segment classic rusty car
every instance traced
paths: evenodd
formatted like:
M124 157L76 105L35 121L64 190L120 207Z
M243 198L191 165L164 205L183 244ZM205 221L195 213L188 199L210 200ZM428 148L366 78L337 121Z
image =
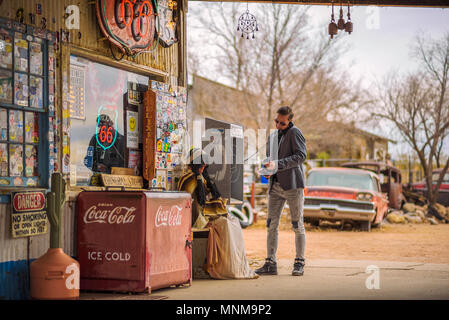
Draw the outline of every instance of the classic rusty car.
M380 179L381 192L388 194L389 203L389 207L396 209L401 209L406 200L403 194L402 185L402 180L401 173L399 169L393 166L380 162L348 162L341 165L342 167L351 168L356 168L368 170L372 171L378 175Z
M446 172L444 176L441 184L439 189L439 193L437 198L437 202L445 206L449 206L449 172ZM425 180L417 183L412 184L412 191L420 193L425 195L427 191L427 186ZM432 171L432 183L435 185L438 180L441 173L442 169L437 169Z
M314 225L318 225L320 220L342 221L343 222L348 221L355 222L360 225L361 229L365 231L370 231L372 226L376 227L381 223L388 210L388 200L386 194L381 192L379 177L371 171L359 169L341 168L313 168L308 173L305 190L304 217L305 221L309 221Z

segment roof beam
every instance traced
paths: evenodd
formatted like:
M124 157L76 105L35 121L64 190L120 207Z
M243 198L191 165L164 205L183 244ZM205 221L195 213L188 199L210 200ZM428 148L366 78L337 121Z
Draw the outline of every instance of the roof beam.
M416 7L439 8L449 8L449 0L351 0L350 3L351 6L368 6L391 7ZM280 0L281 1L273 0L206 0L190 0L188 1L219 2L237 2L248 3L246 2L255 3L271 3L288 4L311 5L319 5L330 6L333 2L329 0ZM337 0L333 3L336 5L340 5L340 1ZM341 1L346 5L348 1L346 0Z

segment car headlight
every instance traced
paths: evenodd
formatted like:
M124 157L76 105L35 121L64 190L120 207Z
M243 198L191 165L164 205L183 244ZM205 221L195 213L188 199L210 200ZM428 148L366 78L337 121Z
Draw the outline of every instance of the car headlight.
M364 201L371 201L373 197L374 196L370 193L358 193L357 196L357 200Z

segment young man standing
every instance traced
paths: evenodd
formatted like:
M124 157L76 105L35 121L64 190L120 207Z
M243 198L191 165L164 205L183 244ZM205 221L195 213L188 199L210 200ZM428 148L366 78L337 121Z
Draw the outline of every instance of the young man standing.
M269 174L268 203L267 234L267 257L264 266L256 270L256 273L260 275L277 275L276 253L278 242L278 228L282 211L287 200L290 210L292 227L295 233L295 238L296 256L293 267L292 275L297 276L303 275L305 260L304 254L305 250L305 231L303 217L305 178L303 164L307 155L305 138L301 132L292 122L293 114L290 107L285 106L277 109L277 116L274 120L276 124L276 131L271 134L267 143L267 154L268 160L263 166L273 174Z

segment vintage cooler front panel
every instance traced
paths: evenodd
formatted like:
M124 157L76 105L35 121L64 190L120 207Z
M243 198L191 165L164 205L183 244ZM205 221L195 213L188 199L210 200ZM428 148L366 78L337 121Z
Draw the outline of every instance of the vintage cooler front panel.
M81 192L78 197L77 203L78 223L78 260L80 264L81 282L81 289L92 290L114 290L141 291L145 290L145 228L144 194L140 192Z
M151 289L155 289L169 286L175 284L191 283L191 243L192 239L191 234L191 198L190 194L183 192L146 192L147 200L146 206L147 212L147 247L150 264L149 281Z

